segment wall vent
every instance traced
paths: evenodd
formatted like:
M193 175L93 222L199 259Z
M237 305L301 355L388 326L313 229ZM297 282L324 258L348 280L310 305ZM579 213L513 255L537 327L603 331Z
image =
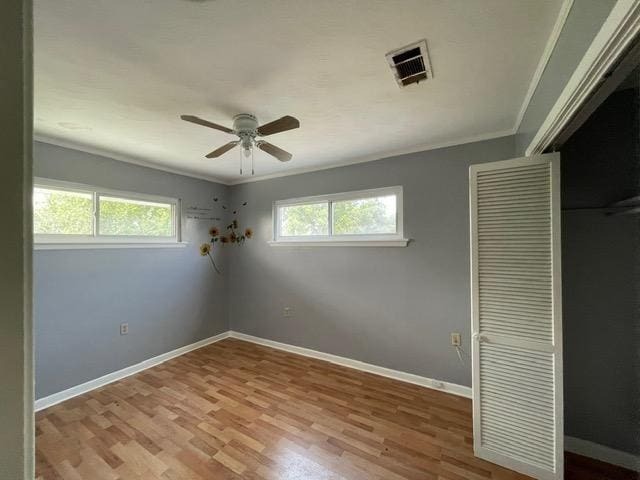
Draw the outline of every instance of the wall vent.
M402 88L414 83L416 84L422 81L433 78L433 75L429 59L426 40L422 40L393 51L386 54L386 58L398 84Z

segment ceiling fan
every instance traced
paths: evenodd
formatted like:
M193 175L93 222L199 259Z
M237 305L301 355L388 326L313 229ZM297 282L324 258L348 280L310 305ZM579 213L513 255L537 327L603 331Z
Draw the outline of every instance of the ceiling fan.
M255 115L243 113L235 116L233 120L233 128L225 127L192 115L180 115L182 120L218 130L238 136L238 140L232 141L207 154L205 158L216 158L237 146L241 146L245 157L251 156L253 165L253 150L254 146L282 162L291 160L292 154L266 141L256 139L262 137L298 128L300 124L298 120L291 116L285 116L263 125L259 126ZM240 174L242 174L242 156L241 158Z

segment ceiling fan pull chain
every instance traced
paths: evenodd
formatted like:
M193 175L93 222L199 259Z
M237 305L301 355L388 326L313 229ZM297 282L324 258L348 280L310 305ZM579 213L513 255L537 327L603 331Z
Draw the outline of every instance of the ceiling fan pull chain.
M253 177L254 173L254 149L252 146L251 153L251 173Z
M243 172L242 169L242 148L239 149L240 157L240 174L241 176Z

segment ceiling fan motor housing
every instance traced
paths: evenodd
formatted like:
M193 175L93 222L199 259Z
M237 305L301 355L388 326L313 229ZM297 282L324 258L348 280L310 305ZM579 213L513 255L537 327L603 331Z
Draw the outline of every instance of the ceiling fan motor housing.
M246 152L250 151L254 143L255 138L257 135L258 122L255 116L250 114L239 114L234 117L233 128L235 132L240 138L240 142L243 149Z
M257 134L258 123L256 117L250 114L239 114L234 117L233 124L233 128L237 134L244 133L250 133Z

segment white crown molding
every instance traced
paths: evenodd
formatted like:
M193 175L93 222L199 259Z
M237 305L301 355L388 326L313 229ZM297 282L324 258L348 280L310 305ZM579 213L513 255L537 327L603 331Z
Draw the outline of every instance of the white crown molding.
M565 450L576 454L588 457L625 468L636 472L640 472L640 456L617 450L589 441L569 436L565 436Z
M556 22L549 37L542 55L533 76L519 112L512 132L516 133L520 127L522 121L549 61L565 24L574 1L575 0L563 0L558 15Z
M526 150L527 156L543 152L560 133L586 100L590 96L613 67L640 30L640 0L618 0L552 108L530 144Z
M36 400L35 403L35 411L39 411L95 389L142 371L194 350L219 341L229 337L231 333L227 331L222 333L179 348L146 360L142 362L108 374L98 378Z
M113 159L124 162L171 173L190 177L230 186L325 170L389 158L396 156L449 147L498 138L515 134L518 129L553 51L565 23L574 0L563 0L558 17L533 76L513 128L474 136L460 138L452 141L437 143L430 143L404 149L399 149L361 157L357 157L346 161L325 165L300 168L287 171L232 180L224 180L215 176L194 172L189 170L166 166L147 160L133 157L101 148L89 146L80 142L65 140L37 133L33 134L35 141L51 144Z
M431 150L498 138L513 135L517 132L553 52L572 7L574 0L563 0L558 16L533 76L513 127L510 129L476 136L468 137L449 142L427 144L416 147L391 151L380 154L357 158L349 161L337 163L325 166L302 168L274 174L261 175L245 179L232 180L227 184L232 186L247 183L319 171L361 163L385 159L390 157Z
M374 365L344 357L279 342L245 334L235 331L230 331L230 337L308 357L326 361L339 365L409 383L449 393L468 398L471 398L471 387L464 386L387 368Z
M212 176L203 175L186 170L182 170L171 167L164 167L153 162L134 158L77 143L41 135L35 135L34 140L42 143L46 143L66 148L73 149L100 156L153 169L204 180L230 186L289 176L342 167L360 163L386 159L391 157L449 147L514 135L514 129L509 129L455 140L448 142L421 145L416 147L395 150L373 155L355 158L348 161L297 169L271 174L261 175L228 181Z
M233 180L227 184L231 186L289 176L320 171L373 161L382 160L397 156L426 151L450 147L509 136L514 134L513 129L509 129L455 140L448 142L426 144L405 149L400 149L362 157L358 157L347 161L318 166L308 167L271 174L254 176L244 179Z
M34 141L80 151L94 155L100 156L119 161L166 172L198 179L225 185L230 185L229 182L213 176L198 173L188 170L165 166L159 164L151 161L135 158L107 150L89 146L78 142L69 141L36 133L34 136Z

